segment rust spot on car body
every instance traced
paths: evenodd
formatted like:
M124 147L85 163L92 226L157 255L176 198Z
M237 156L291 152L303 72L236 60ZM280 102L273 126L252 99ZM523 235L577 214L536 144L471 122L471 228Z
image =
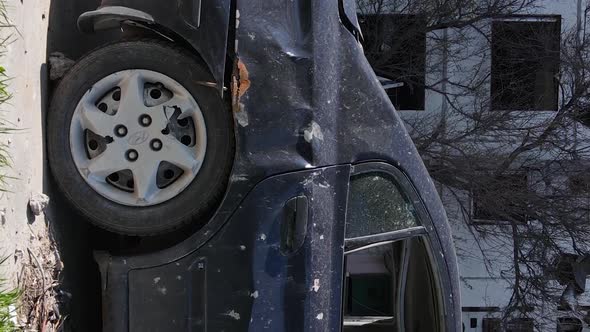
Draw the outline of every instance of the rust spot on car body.
M249 79L249 73L245 64L239 58L236 63L232 77L232 103L234 112L238 112L242 111L241 107L240 100L245 94L250 87L251 83Z
M251 83L249 79L249 73L244 63L240 60L238 60L238 64L239 82L239 98L241 98L246 92L249 88Z

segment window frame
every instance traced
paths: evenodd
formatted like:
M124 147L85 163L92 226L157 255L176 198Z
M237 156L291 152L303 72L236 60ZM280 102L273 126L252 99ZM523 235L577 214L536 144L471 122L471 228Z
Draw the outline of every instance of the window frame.
M372 246L383 244L390 242L390 243L422 235L428 235L425 227L420 226L400 230L359 237L345 239L345 254L348 254L367 249Z
M451 294L450 288L445 286L449 282L448 277L445 273L448 267L443 255L435 255L435 252L442 252L441 245L436 232L433 221L418 191L404 172L398 168L388 163L375 161L352 165L349 180L357 175L369 173L382 173L391 178L413 206L420 226L387 232L351 238L344 238L344 246L343 263L346 255L374 246L413 239L420 241L424 247L430 264L428 267L432 276L432 283L435 288L434 292L436 296L435 305L438 312L438 319L436 323L439 332L444 332L447 328L444 321L448 309L446 299ZM399 324L404 328L404 318L405 277L407 273L407 261L404 259L404 271L402 275L404 286L400 290L396 303L399 307ZM341 304L341 318L343 327L344 321L344 300ZM347 195L347 208L350 198L350 191ZM343 270L343 287L345 283L345 275Z
M560 75L561 47L561 42L562 38L561 34L562 22L562 16L557 14L539 15L532 14L530 15L507 15L497 17L491 20L490 25L490 84L489 88L490 98L490 110L500 112L554 112L558 111L560 98L559 91L560 87L558 82L554 83L555 87L553 92L555 99L554 108L550 109L539 109L535 108L527 109L513 109L495 108L493 100L495 95L493 90L494 84L494 41L493 34L494 24L499 23L522 22L538 22L557 23L559 27L558 38L557 42L558 48L557 70L556 75Z

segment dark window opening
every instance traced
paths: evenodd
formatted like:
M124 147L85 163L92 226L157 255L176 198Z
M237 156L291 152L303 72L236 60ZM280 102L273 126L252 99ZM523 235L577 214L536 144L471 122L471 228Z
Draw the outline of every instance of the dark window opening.
M510 321L506 324L506 332L533 332L534 330L534 323L532 319L526 318L521 318L517 319L514 319Z
M492 25L492 61L491 84L492 109L509 111L518 110L558 110L558 81L560 54L560 39L561 21L560 17L543 18L528 17L507 21L494 21Z
M478 222L493 221L512 221L524 223L527 221L527 210L528 182L526 174L522 173L515 173L491 178L479 184L473 189L472 194L473 209L472 214L473 219Z
M580 173L573 175L568 178L568 188L570 192L574 195L579 196L584 196L590 194L590 175L586 172L580 172Z
M502 323L501 319L497 318L483 318L482 323L482 332L501 332L502 324Z
M563 317L558 319L557 328L557 332L582 332L583 330L583 325L581 320L573 317Z
M387 14L374 14L372 15L359 15L359 22L363 33L365 54L369 62L378 76L397 82L403 83L403 86L386 90L389 97L397 110L424 110L425 87L426 25L425 17L415 15Z
M579 258L577 254L561 253L555 260L552 265L555 269L554 273L556 278L559 283L563 285L567 285L575 281L574 265Z

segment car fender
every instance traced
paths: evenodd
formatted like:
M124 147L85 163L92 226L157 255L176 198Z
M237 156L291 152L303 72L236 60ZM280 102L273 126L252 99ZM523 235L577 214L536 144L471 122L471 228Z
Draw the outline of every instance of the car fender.
M82 32L89 33L102 30L117 28L126 22L138 22L146 24L154 24L155 22L154 18L149 14L139 10L121 6L107 6L96 10L83 13L78 19L78 27Z
M228 33L234 30L235 26L229 24L232 11L230 0L175 0L171 2L166 1L122 0L102 0L101 5L95 10L83 13L78 19L78 28L85 33L92 33L98 31L119 28L124 25L129 25L149 30L168 40L173 41L195 53L208 67L215 81L207 84L217 88L220 94L223 94L225 81L230 79L225 77L225 73L228 50L228 45L234 45L233 34ZM233 39L229 44L228 39Z

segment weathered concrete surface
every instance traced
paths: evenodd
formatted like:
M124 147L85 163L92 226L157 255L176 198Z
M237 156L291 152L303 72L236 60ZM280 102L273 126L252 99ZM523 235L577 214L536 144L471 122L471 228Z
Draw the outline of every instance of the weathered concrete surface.
M45 74L44 74L46 35L48 21L49 1L32 1L8 0L6 5L11 23L15 25L15 29L4 28L0 30L4 36L9 35L12 42L7 46L7 52L1 61L11 79L8 90L14 95L10 102L1 106L2 116L18 130L15 134L3 135L0 140L7 145L12 159L12 169L1 171L16 178L8 181L7 192L0 196L0 207L5 214L0 230L0 255L11 257L2 268L4 277L16 287L23 258L22 253L26 253L28 248L34 249L38 244L38 237L46 233L46 226L44 214L36 216L28 209L29 198L44 192L44 177L43 110L46 96L44 90Z
M0 62L7 70L7 75L11 78L9 89L13 96L9 104L0 106L4 119L12 123L18 131L9 135L0 135L0 142L6 144L12 157L12 169L3 171L16 179L9 181L7 189L11 192L0 194L0 257L9 257L8 261L0 269L0 277L7 278L11 287L22 287L26 279L41 286L41 271L35 261L43 266L46 288L62 267L60 260L63 261L63 270L59 277L60 286L53 289L55 297L60 303L61 314L68 317L65 324L65 331L100 331L100 281L97 269L92 257L94 231L70 208L56 190L45 161L44 132L44 115L55 83L48 80L47 54L58 50L74 60L104 41L105 36L84 36L77 32L75 23L78 15L85 10L96 8L98 0L6 0L7 13L15 29L0 29L0 34L12 34L11 42ZM45 320L55 316L54 312L44 312ZM46 194L50 199L48 207L42 194ZM56 242L50 241L50 234L55 235ZM32 210L28 205L32 198Z
M0 170L6 175L11 177L6 186L7 191L0 196L0 209L3 215L0 227L0 256L9 258L0 269L0 276L6 280L9 287L18 287L23 292L15 320L18 325L26 329L54 331L59 322L59 312L57 302L59 288L54 284L58 277L62 267L59 252L52 239L50 227L45 214L50 198L44 194L46 173L44 165L43 112L46 101L46 83L45 66L47 19L49 8L49 1L30 1L10 0L5 3L9 20L1 24L13 24L14 28L3 26L0 31L3 40L7 38L6 52L0 61L6 72L11 100L0 107L3 112L0 116L16 131L0 137L11 158L12 169Z

